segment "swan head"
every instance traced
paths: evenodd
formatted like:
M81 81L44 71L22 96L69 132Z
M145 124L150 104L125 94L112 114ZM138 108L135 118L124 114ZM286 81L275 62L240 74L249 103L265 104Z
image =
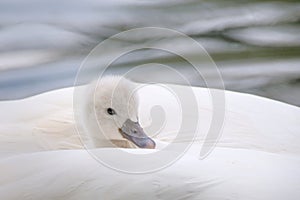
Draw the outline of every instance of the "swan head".
M88 96L90 100L89 105L89 113L93 113L98 123L98 131L92 130L91 134L93 142L97 147L98 140L102 140L99 128L106 138L112 141L120 141L124 140L129 141L139 148L155 148L155 142L149 137L145 133L139 122L138 112L139 104L139 99L136 90L138 85L135 83L123 77L117 76L107 76L100 79L97 83L93 83Z

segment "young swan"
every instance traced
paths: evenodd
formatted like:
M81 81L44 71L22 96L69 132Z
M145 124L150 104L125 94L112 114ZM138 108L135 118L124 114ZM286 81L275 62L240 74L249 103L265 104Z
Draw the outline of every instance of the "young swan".
M110 146L113 144L122 147L133 147L133 144L129 145L128 142L129 141L139 148L155 148L155 142L145 134L138 121L138 109L139 103L137 94L135 91L137 88L137 84L120 76L107 76L102 78L98 82L94 82L88 86L87 91L83 116L85 127L88 137L92 142L94 147Z

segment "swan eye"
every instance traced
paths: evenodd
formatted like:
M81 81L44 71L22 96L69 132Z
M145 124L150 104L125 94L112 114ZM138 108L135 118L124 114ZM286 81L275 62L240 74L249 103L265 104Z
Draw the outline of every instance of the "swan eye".
M115 115L116 113L114 109L110 108L108 108L107 111L108 114L111 115Z

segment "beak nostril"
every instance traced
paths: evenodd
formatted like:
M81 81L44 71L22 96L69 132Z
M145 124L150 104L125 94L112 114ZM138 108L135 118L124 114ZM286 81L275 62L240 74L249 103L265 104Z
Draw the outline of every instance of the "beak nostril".
M155 147L155 142L150 138L146 135L139 123L134 122L129 119L127 119L119 130L120 134L126 139L130 141L136 145L137 147L142 148L154 149Z

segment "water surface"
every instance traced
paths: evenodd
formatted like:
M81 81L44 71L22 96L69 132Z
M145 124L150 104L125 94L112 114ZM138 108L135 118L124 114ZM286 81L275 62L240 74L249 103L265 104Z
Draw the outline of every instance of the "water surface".
M299 88L300 84L300 1L294 1L215 1L119 1L115 0L106 2L93 0L82 1L64 0L45 1L31 0L24 1L10 0L1 0L0 8L0 100L19 99L53 89L72 86L78 69L83 59L98 43L119 32L133 28L152 26L171 28L191 36L205 48L214 60L221 72L226 88L230 90L260 95L299 106L300 92ZM190 66L177 56L169 53L150 50L142 50L117 61L111 72L116 73L144 63L161 63L187 72L192 85L205 86L205 82L197 77L190 71ZM150 79L163 82L177 82L156 68L152 73L142 74L136 80ZM171 40L169 44L180 45L187 49L187 53L193 54L193 50L186 45ZM203 73L213 80L213 76L209 76L210 71L203 62ZM136 42L145 43L141 36L136 38ZM126 45L130 45L130 41L119 41Z

